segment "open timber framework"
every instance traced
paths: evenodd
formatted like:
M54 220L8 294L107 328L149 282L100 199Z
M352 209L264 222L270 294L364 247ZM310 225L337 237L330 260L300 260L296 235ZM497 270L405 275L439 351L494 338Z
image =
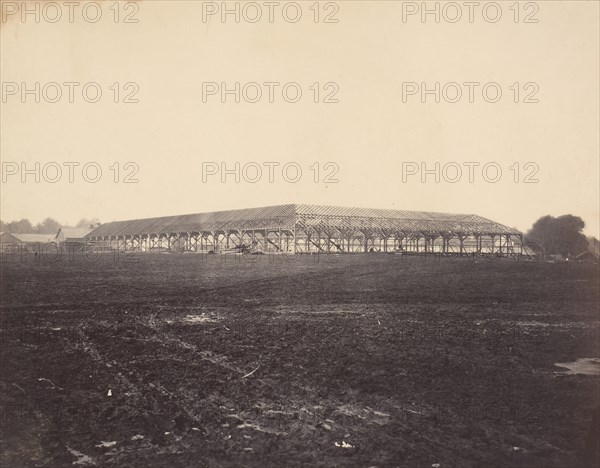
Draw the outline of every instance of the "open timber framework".
M279 253L348 253L371 252L431 252L463 254L478 253L510 256L523 253L522 232L476 215L452 214L430 212L288 204L276 206L112 222L101 225L85 236L87 242L115 249L137 251L225 252L237 249Z

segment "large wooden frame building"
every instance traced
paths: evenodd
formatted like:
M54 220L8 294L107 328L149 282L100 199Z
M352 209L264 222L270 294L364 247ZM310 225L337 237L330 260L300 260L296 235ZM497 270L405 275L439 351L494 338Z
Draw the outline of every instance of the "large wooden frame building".
M281 253L335 253L382 252L435 252L451 254L485 254L510 255L522 253L522 232L476 215L466 215L411 211L289 204L276 206L112 222L101 225L85 236L87 242L113 249L140 251L166 251L221 252L243 247L250 251Z

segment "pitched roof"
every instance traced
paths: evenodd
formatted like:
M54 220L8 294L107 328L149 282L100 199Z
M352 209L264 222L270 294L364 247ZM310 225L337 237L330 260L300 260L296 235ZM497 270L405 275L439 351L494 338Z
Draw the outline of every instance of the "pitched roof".
M30 234L10 233L20 241L26 243L48 243L54 241L54 236L51 234Z
M86 237L120 236L146 234L189 232L204 230L208 231L220 229L250 229L307 227L311 226L324 228L331 227L341 229L355 229L378 228L400 229L407 232L450 232L470 234L474 233L521 234L516 230L476 215L396 210L341 207L331 206L287 204L275 206L152 218L121 221L106 223L91 231Z
M119 221L104 224L90 232L88 236L130 235L146 233L188 232L203 229L207 230L235 228L254 228L278 226L292 227L295 219L294 204L277 206L203 213L175 216Z
M19 239L14 234L4 231L5 232L0 232L0 241L3 243L14 243L19 242Z
M59 230L56 236L57 237L62 233L65 239L82 239L89 233L93 230L92 228L80 227L76 227L62 226Z

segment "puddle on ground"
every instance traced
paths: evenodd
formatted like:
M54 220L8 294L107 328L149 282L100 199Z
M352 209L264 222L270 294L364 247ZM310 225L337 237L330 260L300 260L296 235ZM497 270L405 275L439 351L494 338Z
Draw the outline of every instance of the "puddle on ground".
M209 316L203 315L187 315L184 319L185 322L192 323L213 323L217 321L217 320Z
M587 322L567 322L553 323L534 321L517 321L513 324L525 327L544 327L569 328L584 328L589 327L593 323Z
M556 366L562 367L568 369L567 371L560 371L566 374L575 374L596 375L600 375L600 358L578 358L575 362L561 363L555 363Z

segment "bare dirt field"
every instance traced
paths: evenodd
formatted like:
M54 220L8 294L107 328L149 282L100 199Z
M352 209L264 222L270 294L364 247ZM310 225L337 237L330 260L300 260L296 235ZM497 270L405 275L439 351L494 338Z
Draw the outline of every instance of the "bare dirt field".
M31 256L4 258L1 267L1 467L107 466L112 467L397 467L581 467L593 409L598 406L600 376L571 373L554 364L599 357L598 265L530 263L443 258L439 260L379 254L322 257L218 256L139 253L128 257L105 254L89 262L78 256L52 261Z

